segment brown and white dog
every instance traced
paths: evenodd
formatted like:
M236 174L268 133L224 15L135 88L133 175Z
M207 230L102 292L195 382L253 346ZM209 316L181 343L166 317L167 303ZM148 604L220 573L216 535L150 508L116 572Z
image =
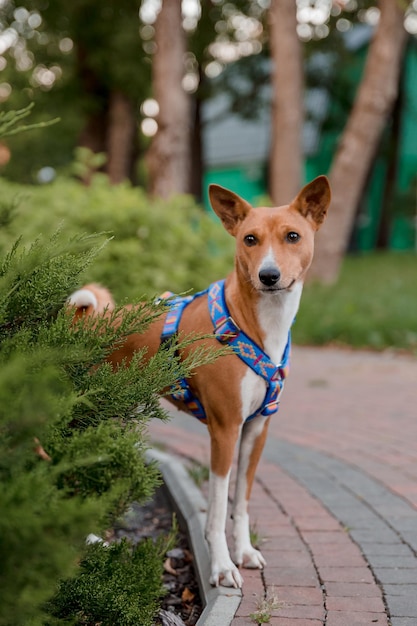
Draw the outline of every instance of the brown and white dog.
M211 185L209 191L211 205L228 232L236 238L235 268L225 281L225 298L232 318L239 328L258 344L275 364L279 364L286 346L289 331L299 306L304 280L313 257L314 235L325 219L331 196L327 177L320 176L304 187L289 205L271 208L267 207L254 208L235 193L216 185ZM248 510L248 504L256 467L264 446L270 417L261 415L249 421L245 420L263 403L267 383L234 354L230 353L209 364L199 367L189 381L191 389L204 407L211 443L209 494L206 535L211 557L211 584L240 587L243 581L238 567L261 568L266 564L262 554L251 545ZM124 359L128 361L137 350L147 346L147 358L159 349L163 320L156 320L143 335L133 334L107 358L116 366ZM88 285L71 295L69 301L76 309L76 314L108 314L114 305L108 291L96 285ZM213 328L206 295L192 301L184 310L179 327L181 334L212 334ZM232 510L233 517L234 559L230 557L225 534L229 480L235 448L240 437L236 488ZM204 341L219 347L215 336Z

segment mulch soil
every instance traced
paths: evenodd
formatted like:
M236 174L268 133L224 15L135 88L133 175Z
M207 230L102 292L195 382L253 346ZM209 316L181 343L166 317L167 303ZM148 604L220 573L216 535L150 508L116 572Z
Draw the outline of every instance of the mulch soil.
M164 564L163 585L167 593L161 600L161 610L154 626L195 626L203 609L193 563L193 556L190 550L188 538L186 532L180 528L176 536L175 545L166 555L166 559ZM114 540L125 537L135 544L146 538L151 538L155 540L160 536L171 532L173 523L173 511L163 485L156 492L152 500L143 505L134 504L122 522L114 530Z

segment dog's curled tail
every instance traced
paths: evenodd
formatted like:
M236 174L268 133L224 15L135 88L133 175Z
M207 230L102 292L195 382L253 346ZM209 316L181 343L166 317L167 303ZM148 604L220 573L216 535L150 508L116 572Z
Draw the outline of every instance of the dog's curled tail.
M97 284L92 283L84 286L70 295L67 301L67 306L74 309L74 318L84 317L94 315L98 315L113 311L115 307L115 304L112 296L109 290Z

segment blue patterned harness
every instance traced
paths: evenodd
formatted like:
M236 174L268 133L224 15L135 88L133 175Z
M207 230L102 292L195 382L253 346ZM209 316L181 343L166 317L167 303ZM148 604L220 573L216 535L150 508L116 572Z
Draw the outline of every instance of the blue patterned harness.
M208 307L214 330L214 335L219 342L231 346L236 355L259 376L266 382L266 392L262 405L245 420L248 421L259 415L268 416L278 412L280 395L284 385L284 380L288 374L291 343L291 330L288 334L288 338L281 362L278 366L274 364L265 352L239 328L230 315L226 302L224 290L225 281L221 280L211 284L209 288L192 296L176 297L168 301L170 308L167 314L161 337L161 344L169 340L177 334L181 316L186 306L196 298L208 293ZM206 417L204 409L200 401L193 393L186 378L181 378L171 391L171 398L184 404L191 413L201 421L205 421ZM173 295L169 292L160 297L164 299L169 298Z

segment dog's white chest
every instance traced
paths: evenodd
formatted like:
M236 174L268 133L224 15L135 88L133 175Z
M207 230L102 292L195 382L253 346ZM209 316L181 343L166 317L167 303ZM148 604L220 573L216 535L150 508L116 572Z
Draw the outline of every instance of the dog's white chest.
M259 301L257 310L259 323L261 329L264 335L264 351L276 365L280 364L288 339L288 333L291 327L298 309L302 292L303 284L300 282L293 287L292 291L272 296L268 294L261 297Z
M266 389L266 383L259 375L249 368L247 370L241 382L242 421L244 421L260 407L265 397Z

